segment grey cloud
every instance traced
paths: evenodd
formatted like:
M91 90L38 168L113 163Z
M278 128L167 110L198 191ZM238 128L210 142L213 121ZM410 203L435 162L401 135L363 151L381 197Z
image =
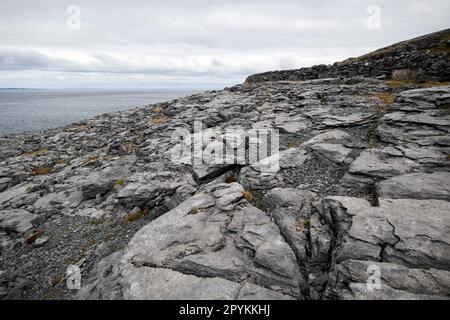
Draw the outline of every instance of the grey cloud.
M402 40L448 27L448 13L450 9L450 2L446 0L401 0L397 1L379 0L375 3L371 0L328 1L324 0L299 1L295 0L270 1L266 0L229 1L206 0L130 1L45 0L37 1L27 0L19 1L5 0L0 2L0 70L29 71L71 73L88 73L103 74L102 81L110 74L112 78L119 74L140 74L146 79L152 78L170 82L170 79L191 81L196 78L213 82L221 78L225 81L241 81L248 74L272 69L301 67L319 63L330 63L348 56L354 56ZM71 4L77 4L81 9L81 30L69 31L66 26L66 7ZM380 30L370 30L366 28L367 6L377 4L381 10L382 25Z
M220 61L219 59L214 58L203 68L195 68L187 66L179 68L172 62L170 57L165 57L158 63L144 65L118 59L108 54L93 54L92 58L96 59L94 63L81 63L72 61L67 59L53 58L35 51L17 50L0 50L0 70L35 70L60 72L101 73L110 74L119 73L155 74L185 76L204 76L213 75L219 71L225 72L227 76L241 76L251 71L250 69L244 67L238 68L233 68Z

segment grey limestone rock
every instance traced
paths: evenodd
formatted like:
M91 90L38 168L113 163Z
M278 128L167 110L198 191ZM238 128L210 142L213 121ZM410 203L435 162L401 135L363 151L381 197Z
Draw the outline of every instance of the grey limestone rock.
M434 173L420 173L397 176L382 181L377 184L377 192L378 196L383 198L400 199L408 198L417 199L440 199L450 201L450 172L436 172Z
M39 217L25 210L21 209L12 209L10 210L6 210L0 211L0 228L7 231L12 231L23 234L34 227L32 226L37 224Z

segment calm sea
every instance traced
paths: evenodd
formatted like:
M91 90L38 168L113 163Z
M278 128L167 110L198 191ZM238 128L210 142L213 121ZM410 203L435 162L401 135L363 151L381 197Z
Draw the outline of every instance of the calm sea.
M124 110L170 100L188 95L202 90L88 90L11 90L0 90L0 136L10 133L16 133L58 127L89 118L100 114Z

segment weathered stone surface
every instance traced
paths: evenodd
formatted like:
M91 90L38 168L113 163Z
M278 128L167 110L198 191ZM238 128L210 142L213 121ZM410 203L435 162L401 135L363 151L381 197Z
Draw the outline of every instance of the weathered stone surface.
M191 275L188 275L168 269L145 267L136 268L131 266L122 272L122 276L126 285L123 294L124 299L137 300L172 300L187 299L200 300L213 299L228 300L235 299L239 291L239 285L238 283L219 278L202 278Z
M282 294L279 292L271 290L249 283L245 283L241 288L237 296L237 300L294 300L294 298L290 296Z
M376 261L382 257L383 261L404 264L408 266L425 267L444 269L450 269L450 239L448 235L450 218L447 212L450 208L450 203L440 200L406 200L400 199L396 200L380 199L380 207L374 207L358 212L352 219L352 224L345 242L338 256L338 261L350 258L366 257Z
M248 204L243 198L241 186L234 183L213 186L209 191L193 196L171 211L151 223L137 233L124 251L118 267L123 277L123 285L129 281L143 283L145 292L154 291L147 288L143 276L139 273L126 273L132 267L146 267L170 269L183 274L192 274L198 276L190 278L180 274L181 280L196 284L199 278L226 278L232 284L245 279L249 282L273 290L277 290L294 297L300 297L300 287L302 277L293 252L281 236L278 228L265 213ZM161 292L162 297L171 297L188 298L190 290L175 293ZM227 199L226 203L233 203L233 207L229 207L224 211L218 209L224 199L232 196L233 200ZM205 281L205 286L211 286L220 292L220 286L211 281ZM137 276L133 281L129 280L129 276Z
M239 181L245 188L250 190L259 189L269 189L274 187L283 185L283 178L281 172L286 169L300 167L307 160L309 156L306 150L299 148L291 148L263 159L256 163L242 169L239 176Z
M308 125L304 122L300 122L290 121L275 126L275 128L280 129L282 132L287 133L296 133L301 131L307 129Z
M450 172L437 172L432 174L423 173L411 174L398 176L382 181L377 184L377 193L379 197L395 199L409 198L416 199L440 199L450 201Z
M311 149L316 152L320 154L330 160L337 163L343 163L351 151L351 149L347 148L342 145L338 144L323 143L319 143L311 146Z
M380 290L372 290L368 289L367 284L349 284L352 292L350 295L345 295L340 298L346 299L365 300L441 300L443 299L448 300L444 297L419 294L413 294L407 291L395 290L386 285L382 285Z
M449 266L450 240L448 236L449 220L448 212L450 203L443 200L379 199L379 207L370 207L358 205L351 198L334 197L322 201L322 214L329 212L333 219L327 219L334 229L334 236L341 239L339 245L335 246L332 255L332 264L329 283L325 294L330 298L356 299L361 298L382 299L391 298L408 299L425 298L429 295L446 296L445 290L450 285L449 278ZM381 290L367 291L367 280L371 274L367 270L370 265L378 265L381 269L381 276L384 282ZM436 281L443 282L439 285L432 285ZM425 288L427 284L431 284L429 288Z
M179 175L166 171L162 171L157 173L137 173L129 177L124 187L117 193L117 198L126 208L141 207L150 207L160 205L164 205L169 208L172 208L192 194L196 189L197 184L191 174Z
M337 142L341 142L347 140L349 137L348 133L338 130L331 130L319 134L314 137L303 143L303 145L309 145L323 143Z
M84 197L88 199L95 198L98 194L102 195L106 193L112 189L114 183L114 179L102 178L104 177L98 176L94 176L89 178L81 187L82 193Z
M264 205L266 206L278 227L280 228L281 233L293 250L299 262L305 264L307 259L307 237L309 217L311 210L311 203L315 195L308 191L292 189L274 188L268 192L263 200Z
M19 233L24 233L33 228L33 224L37 224L38 216L31 213L25 210L21 209L12 209L10 210L6 210L0 211L0 228L7 231L13 231Z
M348 172L379 178L388 178L394 176L413 172L413 171L420 166L415 162L405 157L401 157L393 156L383 150L371 149L363 152L351 165Z
M328 294L337 293L339 298L356 299L365 297L371 299L379 298L390 299L419 299L421 298L436 299L447 296L450 291L450 272L436 269L423 269L409 268L401 265L383 262L352 260L346 260L336 266L336 272ZM372 291L367 290L367 282L372 273L368 272L375 267L379 270L381 277L380 282L381 288L373 287Z
M10 171L9 169L4 167L0 167L0 177L2 178L11 176L10 175Z
M78 297L94 299L213 299L361 299L409 299L448 298L449 244L450 224L448 220L450 132L449 116L450 88L446 83L420 83L424 80L440 81L448 77L448 53L427 52L429 48L442 45L440 38L446 31L333 65L257 75L244 84L197 94L162 103L99 116L66 127L0 137L0 212L23 212L0 230L0 299L74 298L74 292L51 284L65 274L69 262L81 267L84 288ZM371 292L366 285L367 268L373 265L381 267L381 290ZM270 142L270 157L263 151L256 155L257 146L268 142L264 134L255 134L254 129L279 129L279 140ZM408 81L387 81L392 77Z
M32 184L25 183L23 184L17 185L13 187L8 189L0 194L0 207L9 201L26 193L28 189L32 187Z
M361 113L356 112L349 115L329 115L325 116L322 122L322 126L329 128L340 127L344 127L348 126L365 124L374 121L375 114L371 114Z
M442 87L412 90L406 91L401 93L398 98L381 120L380 124L376 130L380 138L384 141L400 145L411 144L405 149L424 149L428 154L432 152L442 158L446 157L446 149L450 144L448 137L450 132L450 116L446 110L445 105L449 103L447 98L450 92L450 87ZM423 151L419 151L416 158L427 158Z
M1 192L7 189L10 183L11 179L12 178L0 178L0 192Z
M36 200L33 205L34 209L37 213L47 214L51 212L60 211L69 211L75 209L79 206L83 199L83 195L81 191L76 189L67 190L48 194Z

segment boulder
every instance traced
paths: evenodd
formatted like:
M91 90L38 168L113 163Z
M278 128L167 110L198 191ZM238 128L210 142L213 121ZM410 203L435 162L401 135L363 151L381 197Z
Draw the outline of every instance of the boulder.
M39 221L39 216L31 213L23 209L11 209L7 210L0 211L0 228L7 231L11 231L23 234L34 227Z

